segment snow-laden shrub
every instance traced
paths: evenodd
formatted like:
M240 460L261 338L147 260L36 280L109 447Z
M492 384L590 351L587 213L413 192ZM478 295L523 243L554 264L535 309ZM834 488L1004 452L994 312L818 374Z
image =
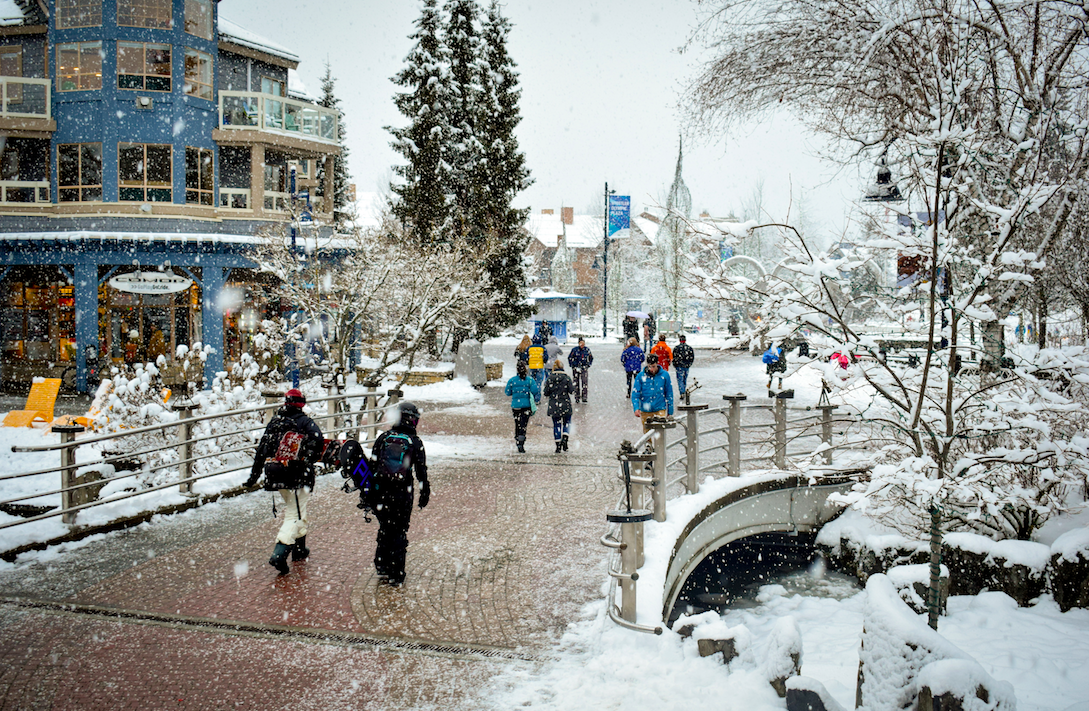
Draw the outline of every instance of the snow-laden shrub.
M914 706L923 682L940 682L940 693L951 693L972 703L964 707L974 711L1012 711L1016 706L1012 684L993 679L974 660L927 625L925 619L912 612L899 596L892 582L887 576L879 574L871 577L867 583L862 643L859 655L861 663L861 709L868 711L900 711ZM987 690L988 702L977 699L977 689L980 685ZM931 664L954 661L953 665L943 664L928 671ZM948 673L951 668L959 671L956 675Z

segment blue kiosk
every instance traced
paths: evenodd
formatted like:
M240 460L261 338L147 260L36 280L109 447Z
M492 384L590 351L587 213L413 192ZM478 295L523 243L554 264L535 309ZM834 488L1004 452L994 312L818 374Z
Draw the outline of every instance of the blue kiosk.
M580 320L580 302L589 298L581 295L559 293L544 289L536 289L529 296L529 300L535 304L536 312L530 319L534 324L534 335L540 335L542 324L546 324L558 341L567 341L568 322Z

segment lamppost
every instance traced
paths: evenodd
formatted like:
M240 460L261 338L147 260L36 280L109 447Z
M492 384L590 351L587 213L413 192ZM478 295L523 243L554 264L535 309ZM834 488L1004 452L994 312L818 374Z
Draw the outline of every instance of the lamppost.
M616 191L610 191L606 181L604 191L604 232L603 263L602 267L603 277L603 338L607 338L607 309L608 303L607 296L608 274L608 251L610 239L609 236L609 196Z
M297 268L296 259L296 242L298 218L296 199L296 166L292 164L289 168L289 185L291 197L292 219L290 230L290 249L292 260L292 294L295 289ZM291 366L292 388L299 388L300 372L298 353L298 344L297 339L292 341L291 348ZM296 313L293 308L292 313L293 321Z

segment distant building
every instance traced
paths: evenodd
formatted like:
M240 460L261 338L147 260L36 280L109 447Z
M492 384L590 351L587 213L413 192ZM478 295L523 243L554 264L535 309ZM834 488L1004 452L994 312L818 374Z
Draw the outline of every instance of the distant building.
M559 288L554 282L551 267L558 248L563 240L574 257L572 261L575 275L574 293L588 298L587 307L591 313L601 308L603 290L602 270L605 258L603 249L604 231L602 215L575 215L573 207L563 207L558 215L551 209L542 209L539 214L531 214L527 220L525 228L533 238L525 253L532 259L533 270L528 279L530 288ZM652 244L633 221L628 246L648 246ZM622 245L612 244L610 248L610 258L616 258Z
M219 17L216 0L0 0L0 82L4 98L0 115L0 379L27 382L31 376L63 377L84 391L112 364L173 357L176 347L200 341L215 348L205 370L206 381L245 351L260 318L280 314L283 307L269 296L269 279L250 258L255 234L288 218L294 192L318 225L331 215L332 205L313 199L320 169L324 167L325 195L332 195L333 158L340 153L337 112L321 107L296 84L293 71L301 59L293 52Z

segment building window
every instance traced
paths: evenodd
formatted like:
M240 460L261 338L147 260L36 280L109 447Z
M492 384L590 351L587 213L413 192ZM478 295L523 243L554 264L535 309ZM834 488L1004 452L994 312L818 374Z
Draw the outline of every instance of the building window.
M171 91L171 47L167 45L132 42L118 42L118 88L167 92Z
M157 29L170 29L172 25L172 0L118 0L117 7L117 24L121 26Z
M89 202L102 200L102 147L100 143L87 143L85 144L63 144L58 146L58 197L60 202Z
M55 24L57 29L63 29L102 26L102 0L57 0L55 7Z
M265 76L261 76L261 93L269 94L280 97L284 96L284 84L282 81Z
M92 90L101 89L102 67L102 42L83 42L81 43L67 43L57 45L57 91Z
M28 360L74 362L76 349L73 287L59 274L51 274L49 268L15 267L3 284L0 306L0 342L5 362Z
M7 77L22 77L22 45L12 45L10 46L0 46L0 76ZM5 97L7 104L16 104L22 101L23 87L22 83L16 82L6 83Z
M185 0L185 32L208 40L212 40L212 0Z
M186 152L186 203L210 206L214 206L214 173L213 150L187 147Z
M172 168L171 145L122 143L118 147L119 163L119 200L124 201L149 202L172 202Z
M208 54L188 48L185 51L185 82L184 89L186 94L205 99L212 100L212 57Z

